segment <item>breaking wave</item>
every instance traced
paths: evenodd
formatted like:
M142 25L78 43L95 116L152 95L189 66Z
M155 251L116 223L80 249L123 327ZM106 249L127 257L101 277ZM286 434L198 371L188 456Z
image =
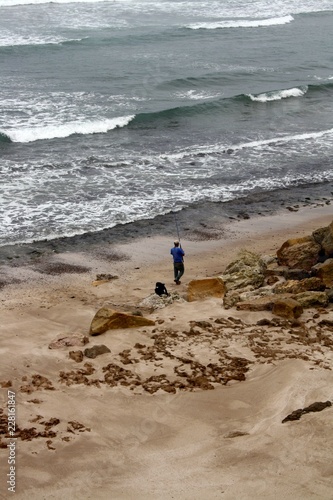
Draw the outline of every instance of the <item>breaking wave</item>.
M224 21L212 22L194 23L184 27L193 30L204 29L213 29L240 28L250 28L265 27L277 25L283 25L294 21L294 18L290 15L285 16L266 19L262 19L242 20L241 19Z
M0 144L3 143L8 143L12 142L9 136L6 134L2 132L0 132Z
M117 128L121 128L129 124L130 121L133 120L135 115L121 117L97 121L91 121L83 123L79 122L75 122L59 125L54 125L14 129L8 131L0 132L0 141L2 137L8 138L6 142L14 142L25 143L40 140L62 138L68 137L75 134L97 134L104 133Z
M299 87L283 90L273 91L271 92L263 93L256 95L248 94L251 100L255 102L265 102L276 101L287 98L294 97L301 97L306 94L308 88L307 86L302 88L297 88Z
M89 37L73 39L69 39L58 37L49 37L43 38L30 36L28 37L19 37L15 35L10 35L8 36L4 36L0 37L0 48L3 47L34 46L51 45L60 45L65 44L78 43Z

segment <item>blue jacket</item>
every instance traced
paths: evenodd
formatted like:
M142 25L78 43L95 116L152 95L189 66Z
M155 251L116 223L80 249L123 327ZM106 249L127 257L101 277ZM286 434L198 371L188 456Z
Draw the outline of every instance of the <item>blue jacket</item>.
M178 247L173 247L170 252L172 254L174 263L182 263L183 261L183 257L185 254L185 253L182 248Z

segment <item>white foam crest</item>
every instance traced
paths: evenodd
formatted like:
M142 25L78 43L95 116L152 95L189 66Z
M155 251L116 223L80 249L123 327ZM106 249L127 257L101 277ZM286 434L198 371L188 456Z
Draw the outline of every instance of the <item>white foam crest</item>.
M282 143L287 143L297 141L316 140L328 135L333 135L333 128L317 132L312 132L281 137L277 137L243 143L236 145L227 145L215 144L185 148L180 151L161 156L160 160L170 160L179 161L187 158L191 159L196 155L206 155L220 153L226 153L228 150L235 151L247 148L260 148L261 146L272 145Z
M107 1L105 0L0 0L0 7L11 7L21 5L37 5L53 3L63 4L76 3L101 3Z
M187 91L183 92L176 92L175 95L178 98L184 99L201 100L210 99L215 98L221 95L219 91L214 93L205 91L197 91L192 89L192 90Z
M78 42L84 39L88 38L88 37L73 39L66 39L61 37L53 36L46 37L40 38L42 37L26 36L18 36L13 34L6 36L0 36L0 47L20 46L37 45L45 45L49 44L55 45L59 45L63 43L74 42Z
M306 94L308 88L300 89L302 88L294 88L276 91L264 93L256 95L251 94L247 94L250 99L255 102L267 102L281 100L286 98L295 97L300 97Z
M213 22L193 23L184 27L195 30L202 29L214 29L237 28L251 28L264 27L278 25L283 25L291 22L295 19L290 15L285 16L266 19L262 19L242 20L239 19L226 21Z
M241 144L237 146L232 146L232 149L237 150L248 148L258 147L266 145L281 143L286 143L296 141L301 141L319 139L327 135L333 135L333 128L318 132L314 132L299 134L288 136L256 141Z
M79 122L71 122L66 124L42 126L31 128L12 129L8 130L4 129L0 131L4 133L12 140L10 141L24 143L40 140L68 137L75 134L88 134L105 133L116 128L121 128L129 124L136 115L130 115L128 116L120 117L96 121L91 121L83 123Z

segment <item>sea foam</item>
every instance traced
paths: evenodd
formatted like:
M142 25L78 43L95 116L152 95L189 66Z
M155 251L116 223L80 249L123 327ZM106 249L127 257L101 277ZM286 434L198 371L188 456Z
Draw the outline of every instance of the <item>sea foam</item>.
M14 34L8 34L0 37L0 47L24 46L37 45L60 45L64 43L79 42L89 37L73 39L68 39L61 37L53 36L46 37L24 36L18 36Z
M13 142L25 143L40 140L60 138L64 138L76 134L92 134L105 133L111 130L124 127L134 119L135 115L130 115L128 116L120 117L96 121L80 122L74 122L58 125L52 125L27 128L11 129L7 130L5 129L1 131L4 134Z
M66 4L71 3L94 3L105 2L105 0L50 0L0 0L0 7L11 7L19 5L38 5L52 3Z
M333 136L333 128L329 129L316 132L309 132L298 134L284 136L261 140L244 143L238 145L232 148L238 150L245 148L250 148L259 147L272 144L283 143L287 143L297 141L301 141L316 140L326 136Z
M287 98L294 97L300 97L304 95L307 91L307 87L302 88L295 88L275 91L263 93L257 95L247 94L252 101L259 102L264 102L275 101Z
M252 28L263 27L286 24L291 22L295 19L290 15L286 15L288 16L270 18L268 19L257 19L245 20L237 19L225 21L211 22L195 23L185 26L187 28L196 30L199 29L213 29L236 28Z

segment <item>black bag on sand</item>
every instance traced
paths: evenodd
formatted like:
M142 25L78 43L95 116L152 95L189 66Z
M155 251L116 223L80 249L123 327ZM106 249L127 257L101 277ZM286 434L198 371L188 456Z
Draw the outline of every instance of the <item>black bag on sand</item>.
M170 295L169 294L166 288L164 283L158 282L157 282L155 286L155 293L160 296L164 294L166 295Z

